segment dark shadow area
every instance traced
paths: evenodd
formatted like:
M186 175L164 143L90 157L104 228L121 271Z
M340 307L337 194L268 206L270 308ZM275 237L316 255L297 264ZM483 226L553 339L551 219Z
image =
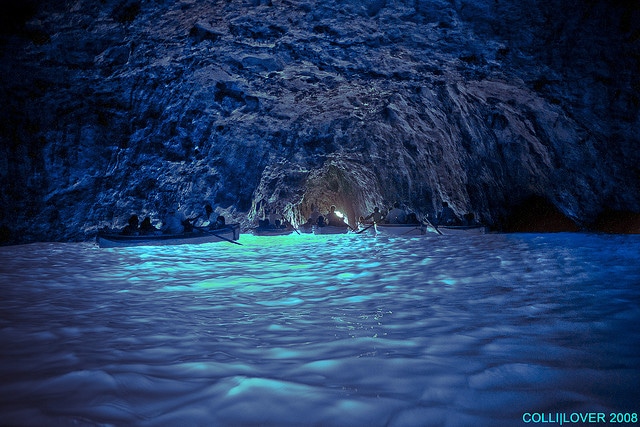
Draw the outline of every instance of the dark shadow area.
M504 223L502 231L509 232L576 232L581 230L576 223L562 213L550 202L546 199L538 196L531 196L513 210Z
M640 213L624 211L606 210L600 214L594 223L589 227L594 231L615 234L640 234Z

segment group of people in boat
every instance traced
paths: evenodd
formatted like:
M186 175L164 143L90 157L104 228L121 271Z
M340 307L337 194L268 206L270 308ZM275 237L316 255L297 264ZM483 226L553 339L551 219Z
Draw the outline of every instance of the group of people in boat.
M317 224L320 227L328 226L341 227L348 227L348 224L344 221L344 217L337 214L335 205L331 205L329 211L325 216L321 215L318 217Z
M475 216L473 213L469 212L463 215L462 219L458 218L452 208L448 205L447 201L442 203L442 208L436 219L436 225L455 226L469 226L476 225Z
M204 229L220 229L226 226L224 216L215 214L211 204L206 203L204 207L204 214L188 218L180 209L168 208L159 227L153 225L148 215L140 223L138 215L131 215L126 226L121 231L122 235L143 235L178 234ZM397 201L392 207L385 212L381 211L379 207L375 207L371 213L365 217L360 215L359 225L364 227L374 224L420 224L417 215L402 208ZM319 226L350 227L345 221L344 217L338 214L335 205L331 205L328 212L322 216L316 206L312 205L312 211L307 221L303 226ZM436 225L473 225L475 221L474 215L470 213L464 215L463 220L459 219L447 202L443 202L441 209L431 221ZM292 226L283 216L274 211L265 210L265 218L259 221L259 229L285 229Z
M358 221L360 226L367 226L375 223L380 224L421 224L415 212L407 212L397 201L393 206L384 212L378 207L374 207L373 212L366 216L360 216ZM336 214L336 206L332 205L329 210L325 215L320 214L316 206L312 205L312 212L308 218L307 223L303 226L328 226L349 227L342 216ZM443 202L441 210L436 215L432 221L437 225L471 225L475 224L475 219L473 213L468 213L464 215L463 220L459 218L447 202Z
M344 218L337 213L335 205L330 206L329 211L324 215L320 213L316 207L312 204L312 211L306 223L300 226L304 228L313 226L326 227L324 226L349 227L349 226L344 220ZM273 229L284 229L292 227L291 223L288 221L281 215L274 211L265 210L264 218L258 221L258 229L266 230Z
M336 210L336 205L331 205L328 212L324 215L320 214L320 213L315 205L312 205L312 212L309 217L306 224L303 225L308 227L312 226L325 227L325 226L344 227L349 227L349 225L344 221L344 217L339 215Z
M365 217L361 216L359 219L359 225L367 227L366 226L376 223L377 224L418 224L420 223L415 213L409 212L402 208L400 204L397 202L385 213L381 212L379 207L375 207L372 213Z
M366 226L374 223L381 224L419 224L420 222L417 216L414 212L408 212L400 206L397 201L385 214L376 206L372 213L365 217L361 216L359 219L359 225ZM441 210L436 215L435 219L431 220L437 225L446 225L450 226L461 225L471 225L475 224L475 219L473 213L466 213L461 221L447 202L443 202Z
M214 210L208 202L204 208L204 214L188 218L181 210L173 208L168 208L162 220L162 224L160 228L153 225L150 217L146 216L140 224L139 217L135 214L130 217L126 226L121 230L121 234L133 236L144 235L177 234L181 234L187 232L192 232L197 229L219 229L225 227L225 217L221 215L215 215Z
M121 234L126 235L151 235L155 234L158 230L151 222L150 217L146 216L140 224L139 220L139 216L134 214L129 218L126 226L122 229Z
M273 230L280 229L285 229L292 226L289 222L284 219L284 217L275 211L266 210L265 215L263 219L258 221L258 229L269 229Z

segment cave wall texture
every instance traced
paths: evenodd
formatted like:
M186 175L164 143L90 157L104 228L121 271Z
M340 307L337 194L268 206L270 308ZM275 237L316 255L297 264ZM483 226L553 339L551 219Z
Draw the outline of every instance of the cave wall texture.
M85 240L103 226L122 226L131 213L159 218L166 206L179 205L188 214L199 213L207 200L230 220L249 226L268 209L276 209L298 223L309 213L312 203L325 210L333 203L352 219L398 200L422 215L431 214L446 200L457 213L474 212L481 221L500 230L518 222L514 215L533 202L579 228L592 227L607 213L640 214L639 110L640 106L640 8L637 1L609 0L299 0L179 1L159 0L5 1L0 38L1 75L0 136L0 240L9 243L49 240Z

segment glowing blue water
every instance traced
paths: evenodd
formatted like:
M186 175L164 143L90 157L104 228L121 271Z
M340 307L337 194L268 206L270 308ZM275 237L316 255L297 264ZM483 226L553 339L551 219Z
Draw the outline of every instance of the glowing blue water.
M525 412L640 412L640 292L640 237L572 234L537 235L431 236L410 239L349 235L337 236L241 237L242 246L220 243L195 246L117 249L100 249L91 244L41 244L0 248L0 424L24 426L111 425L164 426L189 425L342 426L520 425Z

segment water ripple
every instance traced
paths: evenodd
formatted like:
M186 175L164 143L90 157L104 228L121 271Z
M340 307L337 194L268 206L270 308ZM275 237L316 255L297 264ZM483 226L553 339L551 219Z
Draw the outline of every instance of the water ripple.
M285 236L281 238L241 237L242 246L218 244L157 248L99 249L91 244L37 244L0 249L0 288L3 298L0 313L0 411L8 425L234 425L305 426L518 425L524 411L637 411L640 334L633 326L640 320L640 239L633 236L554 234L549 235L490 235L467 238L431 236L404 238L361 236Z

